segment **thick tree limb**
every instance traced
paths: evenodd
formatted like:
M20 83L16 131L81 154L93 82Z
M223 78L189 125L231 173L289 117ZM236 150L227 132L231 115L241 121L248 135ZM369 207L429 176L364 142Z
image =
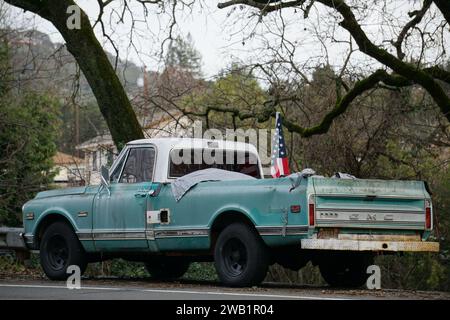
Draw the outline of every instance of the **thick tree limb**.
M432 66L434 67L431 67L423 69L423 71L431 75L433 78L438 79L445 82L450 84L450 72L443 69L437 66Z
M116 146L120 148L128 141L143 138L144 136L140 126L127 95L106 54L94 33L88 17L81 9L81 29L68 29L67 24L68 13L66 13L68 7L77 4L72 0L60 0L56 1L48 0L4 0L8 3L12 5L34 13L51 22L61 34L65 41L68 51L73 55L84 74L96 98L102 114L106 121Z
M350 7L342 0L315 0L325 5L338 11L343 16L343 20L339 24L350 33L361 51L387 66L403 77L410 79L424 87L434 100L446 118L450 121L450 99L445 93L441 86L434 80L432 76L410 64L404 62L394 56L371 42L357 21Z
M349 32L357 44L360 51L366 54L386 66L390 68L399 75L420 85L427 90L438 106L445 117L450 121L450 99L445 93L442 87L437 83L432 75L428 72L417 68L414 65L404 62L390 53L386 50L379 47L372 43L363 30L354 15L350 7L346 4L344 0L315 0L318 2L340 13L344 19L338 24ZM450 17L450 1L446 0L435 0L436 5L439 7L448 21ZM253 6L260 9L261 4L250 4L255 1L241 0L233 0L221 4L218 8L238 4L244 4ZM284 7L297 5L290 2L284 2ZM274 4L270 6L276 6L280 9L281 1ZM439 75L447 77L440 72L434 72Z
M366 91L371 89L381 82L391 86L400 87L404 87L413 84L413 82L403 77L396 75L390 75L384 70L378 70L366 78L358 81L355 84L343 97L337 100L333 109L327 113L319 124L311 127L306 128L301 126L287 118L283 118L283 124L289 131L297 133L304 137L327 133L334 120L344 113L355 99ZM273 101L269 101L266 106L259 114L249 111L242 111L237 108L233 108L218 105L208 106L201 112L181 110L185 115L190 115L202 117L207 117L211 111L226 113L231 113L234 117L238 118L242 121L247 119L256 118L259 123L268 121L271 117L275 117L276 111L275 107L279 102L276 97Z
M289 7L298 6L303 4L307 0L294 0L286 2L282 2L277 0L230 0L225 2L217 4L219 9L224 8L238 4L242 4L254 7L260 9L263 14L269 13L278 10Z
M412 84L412 82L402 77L394 75L390 75L384 70L378 70L365 79L356 82L353 88L345 94L342 98L337 100L334 108L328 113L325 116L318 125L308 128L303 128L295 123L288 121L284 118L283 123L288 130L298 133L302 136L307 137L318 134L323 134L327 132L336 118L345 112L353 101L364 92L375 87L378 83L383 82L388 85L399 87L407 86Z

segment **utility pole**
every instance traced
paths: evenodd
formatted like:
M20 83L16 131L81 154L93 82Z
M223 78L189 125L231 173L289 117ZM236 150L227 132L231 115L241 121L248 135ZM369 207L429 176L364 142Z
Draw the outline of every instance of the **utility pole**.
M80 143L80 132L79 113L79 107L78 103L75 102L74 104L75 118L75 144L77 147ZM76 148L75 151L77 159L78 158L80 158L80 150Z
M144 66L144 73L143 77L144 85L142 86L144 86L143 90L144 88L143 95L144 93L144 98L147 103L149 94L148 85L148 77L147 68L148 67Z

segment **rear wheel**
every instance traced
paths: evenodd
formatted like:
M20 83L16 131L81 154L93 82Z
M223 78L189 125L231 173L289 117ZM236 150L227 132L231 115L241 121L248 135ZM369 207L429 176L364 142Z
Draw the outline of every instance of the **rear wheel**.
M269 262L269 254L266 247L254 229L242 223L234 223L225 228L220 234L216 243L214 255L215 265L219 278L223 284L230 286L242 287L256 285L260 284L264 279L267 273Z
M159 257L145 263L145 266L148 272L151 274L152 278L164 280L169 279L174 279L182 277L186 272L190 266L190 262L184 259L181 259L177 257Z
M366 282L369 275L367 273L367 267L373 264L373 254L359 253L332 253L322 258L322 260L319 264L319 268L322 276L329 285L335 287L350 287L355 288L363 286Z
M78 238L70 226L63 222L56 222L47 227L44 233L40 245L40 259L42 267L47 277L53 280L65 280L70 276L66 272L67 268L72 265L77 265L80 269L81 275L86 270L87 262L84 250Z

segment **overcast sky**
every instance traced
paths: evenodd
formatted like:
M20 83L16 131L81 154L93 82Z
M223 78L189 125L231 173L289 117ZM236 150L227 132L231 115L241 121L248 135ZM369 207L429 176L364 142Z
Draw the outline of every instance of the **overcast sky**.
M194 14L177 15L178 21L177 32L185 36L190 33L193 39L195 47L202 54L203 70L205 75L210 76L215 74L232 60L230 57L232 48L228 47L233 43L229 35L222 32L226 22L228 10L218 10L215 4L202 9L196 8ZM149 69L157 69L159 57L154 53L160 51L161 42L167 34L168 16L164 15L157 17L149 16L150 24L149 31L143 23L138 23L137 32L139 33L134 42L140 52L139 56L132 49L128 51L130 60L140 65L146 64ZM13 16L17 24L21 27L32 27L49 34L53 42L63 42L62 38L56 29L48 22L32 14L23 14L18 10L14 10ZM130 21L128 18L124 24L118 26L112 33L113 38L119 43L121 59L126 57L129 40ZM98 6L94 0L78 0L77 2L94 22L98 12ZM101 35L100 29L96 28L97 35L109 51L113 52L112 48ZM137 6L134 11L141 19L142 11L142 6ZM238 50L240 46L231 46Z

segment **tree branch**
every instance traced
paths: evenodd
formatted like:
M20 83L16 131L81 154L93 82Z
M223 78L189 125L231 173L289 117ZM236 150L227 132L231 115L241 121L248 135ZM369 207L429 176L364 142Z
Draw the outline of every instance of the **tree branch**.
M218 3L218 8L221 9L231 6L235 5L240 4L251 6L261 10L261 14L266 14L274 11L289 7L298 6L303 4L307 0L295 0L286 2L282 2L278 0L232 0L224 2Z
M343 20L339 24L350 33L355 40L360 50L361 51L387 66L403 77L410 79L424 87L432 97L446 118L450 121L450 99L445 93L441 86L434 81L433 77L426 72L416 68L412 65L404 62L394 56L385 50L377 46L371 42L357 21L350 7L342 0L316 0L319 2L338 11L343 16Z
M80 15L81 20L80 29L69 29L67 25L68 14L66 13L69 6L77 6L73 0L60 0L56 1L48 0L4 0L8 3L34 13L51 22L61 34L65 41L68 50L76 60L87 80L96 98L101 112L107 123L113 139L116 145L119 149L126 143L131 140L140 139L144 137L143 133L124 88L121 83L106 54L94 33L88 17L84 11L80 8Z
M388 51L375 45L367 36L361 27L351 9L343 0L314 0L340 13L344 19L338 24L349 32L357 44L360 51L373 58L391 69L399 75L416 83L421 85L431 96L439 107L443 115L450 121L450 99L445 93L442 87L435 81L433 76L427 72L401 60L388 52ZM232 0L218 5L221 8L236 4L243 4L255 7L261 9L262 4L253 0ZM450 18L450 2L446 0L433 0L445 16ZM296 0L289 2L278 2L275 4L265 4L278 9L273 10L278 10L284 7L299 5ZM436 73L441 76L443 73Z
M397 75L390 75L384 70L380 69L364 79L357 81L353 87L341 98L337 100L333 109L328 113L324 117L318 125L306 128L299 125L287 118L283 118L283 124L289 131L297 133L304 137L309 137L315 135L327 133L335 119L345 112L353 101L364 92L373 88L381 81L387 85L398 87L403 87L411 85L412 81ZM275 118L276 110L276 106L280 101L276 96L274 99L266 102L265 107L261 112L256 114L252 111L242 111L237 108L232 108L225 106L214 105L208 106L201 112L178 109L185 115L189 115L201 117L207 117L211 111L229 113L242 121L247 119L256 118L258 123L262 123L268 121L271 117Z
M397 53L397 57L401 60L403 59L405 55L402 51L402 44L406 36L410 29L417 25L422 19L425 14L431 5L432 1L433 0L424 0L424 3L422 9L410 13L410 16L413 16L413 19L408 22L403 28L400 33L397 39L393 44L396 49Z

